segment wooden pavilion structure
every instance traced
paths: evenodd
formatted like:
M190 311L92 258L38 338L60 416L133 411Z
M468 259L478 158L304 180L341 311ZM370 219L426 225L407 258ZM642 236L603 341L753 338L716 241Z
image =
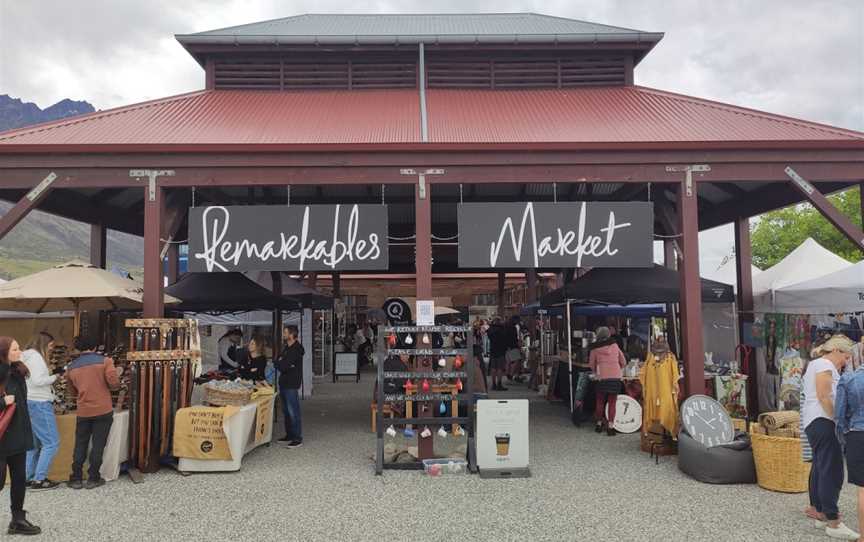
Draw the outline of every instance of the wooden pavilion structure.
M751 313L749 217L808 199L860 247L864 236L822 196L864 181L864 134L838 128L634 85L634 69L664 35L534 14L489 14L485 15L305 15L176 37L203 68L203 90L0 133L0 198L18 203L0 220L0 239L33 208L92 223L93 261L104 266L106 227L145 236L145 318L162 315L162 261L176 271L176 241L184 240L188 207L212 204L384 203L388 205L391 237L408 241L391 247L390 273L416 273L417 298L432 298L432 272L456 272L456 207L459 202L534 201L652 201L657 232L667 243L667 263L681 269L683 342L688 394L703 388L698 231L727 223L735 223L741 314Z

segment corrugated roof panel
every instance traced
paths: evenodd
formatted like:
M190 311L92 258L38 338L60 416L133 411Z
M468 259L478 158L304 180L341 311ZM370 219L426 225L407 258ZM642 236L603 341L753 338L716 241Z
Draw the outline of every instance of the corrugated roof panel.
M313 91L291 92L244 91L219 90L197 92L90 114L0 134L0 144L121 144L143 145L150 144L300 144L407 143L420 141L420 118L418 93L413 90Z
M864 144L863 133L640 87L594 87L577 89L491 90L428 90L429 142L435 144L560 144L615 148L621 144L703 143L707 148L716 143L853 142ZM172 146L243 145L377 145L420 144L419 99L417 90L340 90L284 91L213 90L187 94L0 133L0 147L11 152L16 145L73 147L68 152L84 152L88 146L162 146L169 150Z
M641 87L594 87L578 89L492 90L431 90L427 91L430 141L442 143L585 143L802 141L864 140L864 134L777 115Z
M184 38L206 36L416 36L463 36L467 35L486 36L499 35L640 34L645 32L636 30L576 20L531 13L487 13L483 14L307 14L213 30L178 37L182 42Z

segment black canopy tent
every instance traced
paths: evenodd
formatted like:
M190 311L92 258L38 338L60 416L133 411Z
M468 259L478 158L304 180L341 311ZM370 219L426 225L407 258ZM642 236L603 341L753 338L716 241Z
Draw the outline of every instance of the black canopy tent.
M329 309L333 307L333 298L317 290L306 285L284 272L251 271L243 274L248 278L267 290L273 291L273 275L277 274L281 283L281 293L285 297L298 302L303 308L318 309Z
M680 299L680 278L677 271L660 266L649 268L613 268L593 269L583 276L544 296L540 301L540 306L554 306L563 304L569 300L575 303L609 305L626 305L656 303L678 303ZM700 282L703 303L734 303L733 286L702 278Z
M172 306L171 310L190 312L228 313L255 310L296 310L300 308L300 302L274 294L238 272L228 272L226 273L186 273L175 283L166 288L165 292L181 300L180 304Z

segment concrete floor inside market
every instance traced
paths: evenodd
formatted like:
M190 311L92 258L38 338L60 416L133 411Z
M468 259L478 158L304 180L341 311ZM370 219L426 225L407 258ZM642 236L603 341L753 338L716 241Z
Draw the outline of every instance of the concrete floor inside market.
M662 458L659 465L639 450L639 435L597 436L588 424L578 429L571 424L562 403L550 403L516 384L503 397L530 397L531 479L485 480L475 475L454 475L431 478L415 471L389 471L375 477L372 460L375 440L370 430L370 400L373 375L364 373L361 383L318 381L314 397L303 402L304 447L291 450L274 446L256 449L244 459L242 470L235 473L195 474L186 478L168 469L148 476L143 484L135 485L125 476L94 491L61 489L27 494L26 506L32 520L43 528L43 539L52 541L109 540L379 540L383 539L444 540L621 540L802 541L827 539L800 513L807 503L806 494L790 495L766 491L756 486L713 486L693 481L678 470L675 457ZM846 485L841 496L841 511L848 525L856 528L854 488Z

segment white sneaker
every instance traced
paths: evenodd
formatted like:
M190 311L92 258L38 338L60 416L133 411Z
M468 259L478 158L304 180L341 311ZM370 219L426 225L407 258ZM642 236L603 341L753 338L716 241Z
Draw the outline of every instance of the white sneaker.
M827 525L827 523L821 520L816 519L813 524L815 528L820 529L824 529Z
M831 528L830 526L826 526L825 531L827 536L833 538L843 540L855 541L859 539L860 535L847 527L844 523L840 522L836 528Z

